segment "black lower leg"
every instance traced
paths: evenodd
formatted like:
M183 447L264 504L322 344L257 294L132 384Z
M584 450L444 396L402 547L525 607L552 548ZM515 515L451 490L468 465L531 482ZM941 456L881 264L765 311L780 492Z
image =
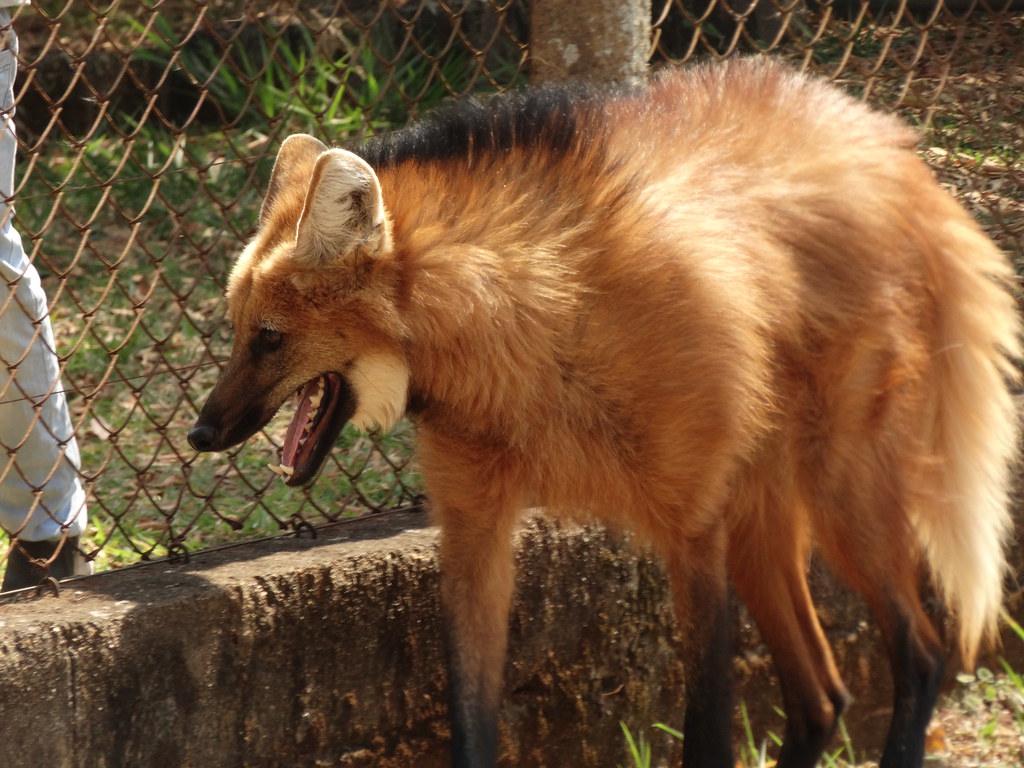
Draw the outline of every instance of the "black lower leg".
M722 595L721 603L704 613L710 623L702 627L694 627L692 621L686 631L698 633L695 637L688 638L685 642L688 649L684 661L686 677L686 707L683 731L684 766L688 768L730 768L734 765L732 749L732 726L731 623L726 596Z
M448 677L449 720L451 727L451 765L455 768L494 768L497 762L499 743L498 693L505 645L495 639L492 643L478 633L467 632L465 623L467 616L460 616L462 621L456 620L457 611L453 613L450 606L446 611L444 635Z
M923 764L926 733L937 699L944 671L944 654L937 640L930 643L910 631L910 622L901 618L897 630L893 635L889 650L893 676L893 713L885 748L880 763L880 768L918 768Z
M801 703L784 695L784 706L786 714L786 727L785 736L777 763L778 768L814 768L818 763L825 749L835 733L839 718L850 703L852 698L844 689L828 693L829 707L816 709L815 715L827 711L827 717L815 717L801 711Z
M493 768L497 763L499 734L497 709L465 695L458 685L450 685L449 696L450 718L452 731L451 736L452 763L453 768Z

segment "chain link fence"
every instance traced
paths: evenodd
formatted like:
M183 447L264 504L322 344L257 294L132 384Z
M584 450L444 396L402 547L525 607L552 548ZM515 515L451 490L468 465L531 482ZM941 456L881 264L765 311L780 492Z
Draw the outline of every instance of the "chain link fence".
M288 134L303 130L335 144L402 125L446 98L518 87L528 81L530 4L511 0L379 0L255 3L238 0L41 0L11 10L20 46L14 95L18 141L13 223L43 284L61 377L57 385L32 390L15 376L24 355L4 356L8 383L0 376L0 424L21 404L62 445L68 441L40 416L41 401L64 393L81 458L76 471L86 494L89 524L78 546L100 570L416 502L418 483L407 424L383 437L346 432L318 483L306 490L287 489L271 471L287 423L280 416L247 445L223 455L196 455L184 440L230 346L223 295L226 272L253 228L276 149ZM1006 4L811 2L777 0L654 0L650 57L652 65L770 50L921 126L925 157L1006 250L1024 259L1024 12ZM4 438L0 482L24 485L40 510L47 506L42 492L55 467L27 469L25 428L20 438ZM8 315L29 312L15 296L23 277L6 275L8 291L0 290L0 335ZM27 536L24 526L3 519L8 534ZM69 467L67 450L60 450L55 463Z

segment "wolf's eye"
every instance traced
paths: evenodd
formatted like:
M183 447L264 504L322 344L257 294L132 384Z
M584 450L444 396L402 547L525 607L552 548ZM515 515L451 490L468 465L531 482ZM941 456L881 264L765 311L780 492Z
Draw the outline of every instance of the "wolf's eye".
M273 350L279 347L283 340L283 334L278 331L266 328L261 328L259 334L260 343L263 348L267 350Z

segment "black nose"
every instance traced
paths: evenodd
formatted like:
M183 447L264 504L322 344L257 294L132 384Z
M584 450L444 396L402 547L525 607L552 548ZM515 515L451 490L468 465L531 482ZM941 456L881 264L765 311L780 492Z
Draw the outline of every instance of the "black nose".
M192 448L198 451L210 451L215 443L216 437L216 432L214 428L204 425L196 425L188 432L187 439Z

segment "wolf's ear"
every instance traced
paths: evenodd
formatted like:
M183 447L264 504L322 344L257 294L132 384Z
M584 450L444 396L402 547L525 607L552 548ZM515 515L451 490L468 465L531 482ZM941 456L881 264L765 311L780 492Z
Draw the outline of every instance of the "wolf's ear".
M375 172L364 160L347 150L333 149L322 153L317 159L309 184L302 213L296 228L296 244L293 259L312 267L341 263L350 258L357 249L370 256L376 254L387 238L387 225L380 185Z
M318 156L328 150L327 146L314 137L304 134L295 134L286 138L280 148L272 172L267 193L262 204L259 220L261 226L265 223L271 209L282 190L290 188L305 189L312 168Z

